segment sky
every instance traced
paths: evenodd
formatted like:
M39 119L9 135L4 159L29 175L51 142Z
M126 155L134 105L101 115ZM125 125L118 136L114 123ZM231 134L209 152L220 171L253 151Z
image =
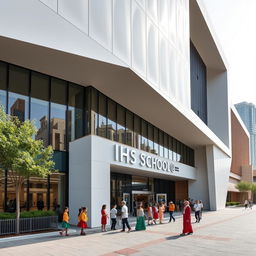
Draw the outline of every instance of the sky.
M228 63L228 72L229 86L231 101L234 104L243 101L251 102L256 104L256 0L201 0L204 5L211 23L220 43Z

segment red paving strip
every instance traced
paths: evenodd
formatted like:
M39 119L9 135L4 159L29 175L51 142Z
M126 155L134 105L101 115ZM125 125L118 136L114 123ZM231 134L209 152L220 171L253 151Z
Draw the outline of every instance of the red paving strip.
M126 249L117 250L119 251L114 251L114 253L116 253L120 255L129 255L139 252L138 250L131 248L124 248Z
M165 238L161 238L159 239L153 240L140 244L133 246L131 247L135 249L140 249L145 248L149 246L158 244L163 242L167 240Z

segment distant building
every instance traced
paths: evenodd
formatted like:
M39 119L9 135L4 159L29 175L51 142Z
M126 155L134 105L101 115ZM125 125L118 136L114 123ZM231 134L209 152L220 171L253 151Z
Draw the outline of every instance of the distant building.
M21 99L17 99L11 107L11 111L10 111L11 113L10 114L14 116L18 117L18 119L22 122L26 121L25 120L25 100Z
M249 131L250 137L250 151L251 163L255 169L256 165L256 107L254 104L245 102L242 102L235 105L235 106L248 131Z

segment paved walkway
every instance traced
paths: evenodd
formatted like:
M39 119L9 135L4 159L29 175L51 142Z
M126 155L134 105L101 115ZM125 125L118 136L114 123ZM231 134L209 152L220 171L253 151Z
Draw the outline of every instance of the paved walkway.
M95 233L85 236L81 236L74 234L68 237L64 237L54 236L46 238L35 238L28 240L12 241L0 243L0 255L6 256L10 255L21 256L34 256L59 255L63 256L68 255L86 255L90 256L99 255L103 256L138 255L159 255L164 256L177 255L181 256L192 255L201 256L199 255L216 256L221 255L225 256L244 255L256 256L256 207L252 210L245 210L241 208L228 208L221 211L204 213L201 223L197 224L193 224L194 234L189 236L181 237L179 236L182 226L182 219L178 217L175 223L166 224L147 227L146 231L120 233L119 231L103 233Z

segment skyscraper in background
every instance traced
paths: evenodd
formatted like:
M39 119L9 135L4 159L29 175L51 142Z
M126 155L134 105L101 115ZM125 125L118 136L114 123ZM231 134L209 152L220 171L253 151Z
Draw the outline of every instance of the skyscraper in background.
M242 102L235 105L235 106L240 116L244 123L250 134L250 138L251 160L251 165L252 163L253 167L256 167L256 107L254 104L246 102Z

